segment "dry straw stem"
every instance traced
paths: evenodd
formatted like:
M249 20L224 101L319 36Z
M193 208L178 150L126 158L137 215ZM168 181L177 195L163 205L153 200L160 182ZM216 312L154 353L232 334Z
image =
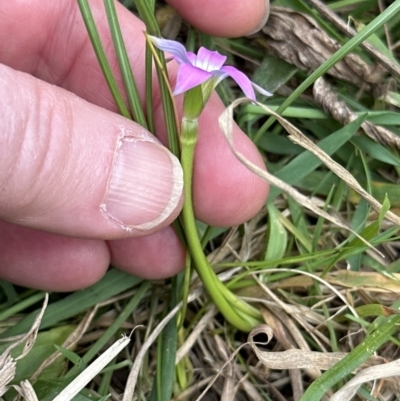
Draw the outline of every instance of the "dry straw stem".
M208 324L212 321L217 312L216 308L213 306L211 306L207 313L204 314L190 334L182 345L178 350L176 354L176 358L175 363L178 364L182 359L190 350L200 335L204 330Z
M16 385L13 386L16 391L18 392L21 397L27 401L39 401L33 388L31 384L31 383L27 380L20 382L20 386Z
M391 273L392 277L388 277L379 272L360 272L345 270L339 270L334 272L330 272L324 276L324 281L333 285L354 290L364 290L370 292L383 293L400 294L400 274L396 273ZM312 285L313 279L305 277L289 277L279 282L279 289L289 288L307 288ZM272 283L270 288L274 289L278 285ZM319 273L314 273L315 277L319 275Z
M42 308L40 312L34 321L28 333L12 344L8 347L0 357L0 397L10 388L6 385L15 377L16 367L16 361L22 358L27 355L32 348L35 342L37 336L41 321L48 303L48 294L46 293ZM25 344L22 353L15 359L10 355L12 350L16 347L24 342ZM26 389L25 385L20 385Z
M369 246L368 242L347 225L343 223L337 218L331 215L318 207L315 203L288 184L250 162L248 159L235 149L233 134L233 109L242 103L250 101L246 98L241 98L236 100L229 106L225 110L219 118L219 125L225 136L232 151L239 160L250 170L274 186L280 189L294 199L301 205L307 208L311 211L340 227L348 230ZM321 160L324 164L350 187L358 193L370 204L373 209L379 213L381 212L382 206L376 199L363 189L354 177L344 168L323 151L304 135L294 126L285 119L261 103L256 102L258 106L265 110L269 114L273 115L281 124L289 134L289 139L309 151ZM388 211L385 216L386 219L400 227L400 218L393 213Z
M81 321L74 331L67 338L62 345L63 348L68 349L73 349L78 343L87 330L89 326L97 311L98 307L97 306L89 311ZM62 355L60 351L57 350L45 360L31 377L31 381L36 380L41 373L45 369L53 363L54 363L56 359Z
M69 401L73 399L92 379L120 353L120 351L128 345L130 341L130 337L124 336L117 341L110 347L98 358L91 364L78 376L52 401Z
M399 389L400 381L399 377L400 373L400 359L384 364L376 366L369 367L362 370L348 382L337 392L330 398L330 401L347 401L351 400L356 393L359 387L364 383L375 380L385 378L392 377L395 385Z
M356 119L358 115L350 110L344 101L341 101L328 83L324 78L320 77L315 82L313 86L313 93L315 101L323 108L326 113L332 116L332 118L344 125L345 125ZM400 137L387 129L373 124L367 121L361 123L361 127L367 136L374 140L388 146L393 146L400 149Z
M314 71L337 51L341 47L339 43L327 35L318 25L315 20L305 14L285 8L279 7L271 7L271 12L268 23L262 31L262 36L257 40L261 45L266 48L268 53L280 58L302 70L309 71ZM344 59L335 64L328 72L328 74L351 83L358 86L368 87L381 81L382 75L382 69L375 66L370 66L366 63L358 56L354 54L348 54Z
M306 0L311 4L323 15L329 20L336 25L339 29L350 37L354 36L358 33L340 18L323 3L319 0ZM372 55L378 63L379 63L392 74L396 77L400 79L400 66L396 63L391 60L385 55L380 52L372 45L366 41L361 44L364 49Z
M267 25L263 30L264 36L258 40L269 52L302 70L314 71L340 48L340 44L326 34L312 18L306 15L289 9L278 7L272 7L271 15ZM371 89L371 85L382 83L383 72L379 66L370 66L355 54L350 54L333 66L327 73L365 89ZM344 125L354 120L357 116L348 108L344 102L340 101L324 80L321 78L314 83L314 96L316 101L337 121ZM392 132L382 127L377 126L369 122L364 122L361 127L370 138L385 145L394 146L400 149L400 138ZM307 0L324 15L347 34L354 37L357 33L340 19L336 14L318 0ZM361 44L379 63L396 77L400 79L400 66L393 62L367 42Z

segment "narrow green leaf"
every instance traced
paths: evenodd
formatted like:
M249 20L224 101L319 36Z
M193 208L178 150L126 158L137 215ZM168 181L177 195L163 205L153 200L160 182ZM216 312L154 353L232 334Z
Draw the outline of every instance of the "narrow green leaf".
M133 76L125 45L122 34L115 7L114 0L104 0L104 3L115 50L118 60L128 99L134 120L139 124L145 128L147 128L147 122L142 108L140 99L136 84Z
M268 261L273 260L279 260L284 256L287 245L287 238L288 240L287 232L284 226L281 222L279 218L280 213L273 204L268 204L268 222L267 239L268 237L264 260Z
M171 94L169 90L168 84L165 80L164 76L168 77L168 73L165 60L164 53L155 48L154 50L161 63L160 67L156 62L156 68L161 97L161 101L163 109L168 138L169 147L172 153L179 158L180 156L180 150L178 138L178 131L175 110L174 101L171 97ZM151 35L160 37L160 33L158 25L154 15L154 11L146 0L133 0L142 18L146 25L147 32Z
M14 304L14 305L1 313L0 314L0 321L2 321L14 315L23 311L27 308L43 300L45 296L45 292L37 292L31 296L19 302Z
M79 355L78 355L74 352L56 344L54 344L54 346L62 355L76 366L80 367L83 365L82 360Z
M46 310L40 327L43 329L53 326L64 320L77 315L94 306L98 303L123 292L141 283L143 280L118 270L114 269L108 272L100 281L92 286L80 291L75 292L61 300L53 303L48 306ZM15 325L4 332L0 334L0 338L4 338L25 333L29 330L40 309L37 309L31 313Z
M369 138L364 136L358 136L352 138L351 142L355 144L359 149L373 157L375 159L381 161L390 165L400 166L400 159L393 154L387 147L385 147Z
M170 401L172 394L173 386L175 382L175 364L178 334L177 325L177 317L175 316L166 325L158 339L157 356L157 366L156 379L153 385L151 400L158 401ZM173 309L178 303L181 292L183 274L173 277L172 289L169 302L168 309L169 310Z
M118 108L120 114L127 118L132 119L125 104L121 93L119 89L102 45L89 5L87 0L77 0L83 19L91 41L94 50L104 76L111 93Z

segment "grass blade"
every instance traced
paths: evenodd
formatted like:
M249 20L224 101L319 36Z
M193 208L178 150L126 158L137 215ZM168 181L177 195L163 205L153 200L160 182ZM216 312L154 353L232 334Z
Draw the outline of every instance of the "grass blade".
M317 401L321 399L329 388L333 386L359 366L365 361L382 345L389 340L390 336L397 330L397 326L400 322L400 315L392 315L372 333L368 335L363 342L356 347L345 357L313 382L309 387L299 401Z
M95 53L108 86L118 108L120 114L127 118L132 119L126 106L113 74L100 39L99 34L97 29L87 0L78 0L78 4Z
M165 81L163 73L168 76L164 54L157 49L154 49L161 64L162 71L156 63L156 68L161 96L161 101L163 108L165 121L168 137L168 141L169 147L172 153L179 158L180 156L180 149L178 139L178 128L175 113L174 103L169 90L168 85ZM153 12L152 11L149 4L144 0L133 0L142 18L146 25L147 32L152 35L156 36L160 36L159 28Z
M118 270L113 269L108 272L101 280L92 286L80 291L75 292L61 300L53 303L48 306L45 312L40 328L42 329L50 327L64 320L72 317L92 307L98 303L123 292L139 284L143 280ZM0 338L4 338L24 333L28 331L39 311L37 310L31 313L14 326L0 334Z
M114 2L113 0L104 0L104 3L111 33L123 80L128 99L134 120L143 127L147 129L147 122L142 107L136 84L133 76L131 66L128 58L117 15Z

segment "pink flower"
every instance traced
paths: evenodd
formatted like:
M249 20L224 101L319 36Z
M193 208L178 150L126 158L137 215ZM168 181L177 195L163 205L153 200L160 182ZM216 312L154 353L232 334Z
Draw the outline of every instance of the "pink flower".
M201 84L207 98L214 88L224 79L229 76L234 79L247 97L252 100L256 100L254 89L266 96L271 96L272 94L255 84L242 72L232 66L224 66L227 57L222 55L215 51L211 51L203 47L200 48L197 55L191 52L186 51L185 47L180 43L172 40L163 39L152 36L148 36L152 43L159 49L172 55L179 65L176 85L173 94L176 95L187 91Z

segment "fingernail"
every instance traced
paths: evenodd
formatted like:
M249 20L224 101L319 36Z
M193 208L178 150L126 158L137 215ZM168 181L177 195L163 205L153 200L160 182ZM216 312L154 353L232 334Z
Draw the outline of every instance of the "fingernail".
M160 144L132 136L124 136L119 138L115 153L113 166L102 208L103 212L110 218L121 225L125 229L129 231L133 229L142 230L148 230L160 224L168 218L176 209L182 194L183 184L182 170L178 159Z
M269 0L265 0L265 11L263 16L259 24L253 31L248 34L248 36L256 33L262 29L264 27L268 20L270 12L270 4Z

